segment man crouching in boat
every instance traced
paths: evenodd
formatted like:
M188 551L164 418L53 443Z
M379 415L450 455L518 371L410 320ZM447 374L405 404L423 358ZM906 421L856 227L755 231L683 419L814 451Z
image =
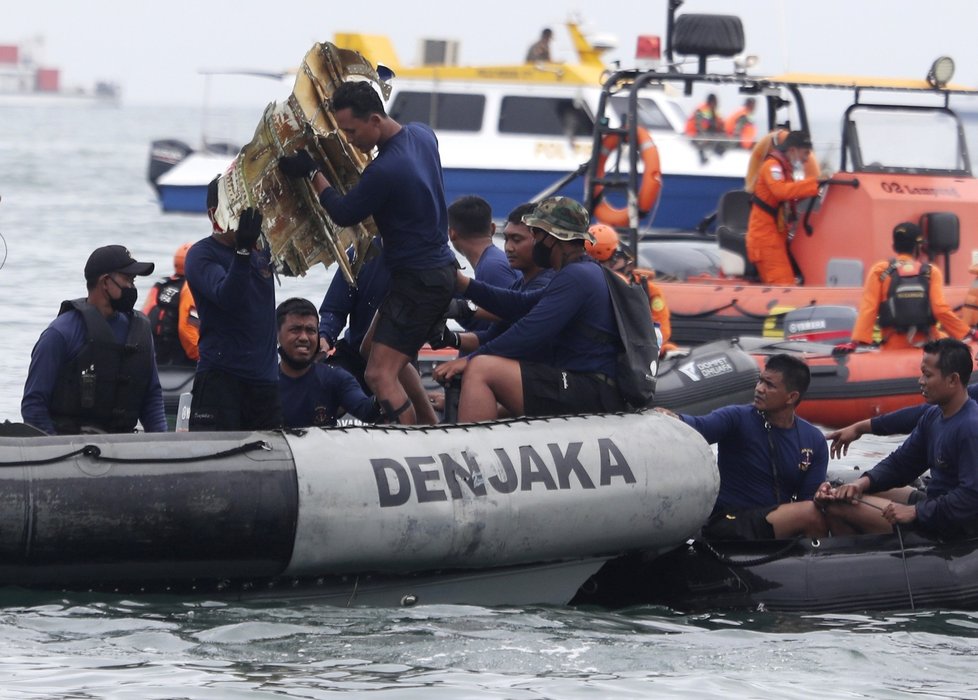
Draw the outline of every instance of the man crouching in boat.
M778 539L804 535L815 537L827 534L825 522L812 500L827 472L828 450L824 436L815 426L796 415L795 411L810 383L810 370L802 360L785 353L769 357L756 385L753 405L724 406L704 416L678 415L661 407L658 411L677 417L698 431L710 443L718 443L719 492L716 504L703 533L707 539Z
M534 235L533 257L538 266L557 271L547 288L529 293L492 287L458 273L457 288L467 298L506 321L516 321L504 333L477 348L470 356L444 363L434 370L434 377L444 383L457 374L465 372L457 417L462 422L496 419L498 402L512 415L553 415L620 411L625 407L616 384L616 352L620 342L607 283L599 265L587 255L583 243L594 238L588 231L589 217L583 206L568 197L551 197L539 203L532 213L522 218ZM526 360L552 342L551 361L545 364Z
M816 504L824 508L832 534L891 533L895 524L909 524L924 535L948 539L978 534L978 406L968 395L967 388L973 366L973 359L969 347L960 341L944 338L924 345L919 384L925 400L930 405L920 418L911 434L900 447L855 481L833 489L828 483L822 484L815 497ZM927 470L932 474L925 491L903 488Z
M315 306L305 298L290 298L280 304L276 310L280 362L279 367L279 387L285 428L336 425L337 415L342 410L365 422L376 422L380 417L379 408L373 398L366 395L353 375L340 367L316 362L319 346L319 316Z
M150 324L146 316L134 309L136 298L135 277L153 274L154 263L137 262L123 245L111 245L97 248L90 256L84 268L88 297L63 302L58 316L41 334L33 350L21 406L23 421L49 434L73 434L91 432L125 433L133 431L138 419L147 432L164 432L167 428Z

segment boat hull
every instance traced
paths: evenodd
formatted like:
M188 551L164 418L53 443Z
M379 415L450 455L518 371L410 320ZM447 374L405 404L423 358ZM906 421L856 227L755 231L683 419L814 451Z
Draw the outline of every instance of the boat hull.
M355 580L408 591L425 581L436 590L445 576L484 586L493 575L531 580L543 564L578 562L561 570L581 579L565 581L560 590L576 589L604 559L631 549L668 550L697 530L716 498L718 478L712 452L696 432L678 422L654 413L586 416L429 428L358 427L278 433L202 433L0 438L0 585L114 591L223 591L307 589L348 593ZM492 603L526 602L525 593L515 590L491 597ZM673 446L667 455L655 447L667 443Z
M937 542L906 532L901 540L897 535L866 535L809 539L706 543L697 541L655 558L634 555L607 563L574 601L616 607L643 604L663 605L682 611L721 610L772 610L806 612L837 612L931 608L978 609L978 539L947 543Z
M842 306L856 306L862 294L862 287L818 287L814 286L780 287L746 283L734 280L716 280L675 282L656 280L670 307L673 343L696 345L718 339L751 336L783 337L784 316L791 311L817 305ZM968 286L947 286L944 290L946 301L954 310L962 307L968 290Z
M446 201L450 203L462 196L476 193L490 203L495 219L504 219L511 210L552 186L566 174L562 171L536 170L532 169L518 170L445 167L444 174ZM658 228L692 229L699 223L703 216L713 211L722 193L742 185L742 177L734 177L663 173L663 187L671 196L661 200L652 222ZM209 169L205 173L198 175L195 182L182 182L171 173L180 176L180 163L173 170L159 178L156 183L161 208L166 213L206 213L206 185L215 176L224 172L232 160L218 161L208 157L199 164ZM579 201L583 196L583 182L578 178L552 194L571 197Z

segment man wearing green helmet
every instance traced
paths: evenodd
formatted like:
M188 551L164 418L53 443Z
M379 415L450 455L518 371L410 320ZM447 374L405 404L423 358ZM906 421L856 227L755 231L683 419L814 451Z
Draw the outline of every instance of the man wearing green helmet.
M581 204L567 197L550 197L522 218L534 236L533 258L537 266L555 269L555 276L545 289L527 292L496 288L458 273L457 288L467 298L513 325L500 335L479 347L472 355L438 366L434 376L443 382L465 372L457 419L462 422L496 419L498 402L512 415L552 415L619 411L625 408L616 384L616 355L621 343L608 286L602 269L585 251L584 242L593 240L588 213ZM552 349L547 364L525 360L549 344Z

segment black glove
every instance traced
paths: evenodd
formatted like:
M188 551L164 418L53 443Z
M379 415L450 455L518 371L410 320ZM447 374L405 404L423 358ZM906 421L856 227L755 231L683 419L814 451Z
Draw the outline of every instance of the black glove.
M441 349L446 347L450 347L459 350L461 341L460 337L460 333L449 329L443 325L440 332L427 340L432 349Z
M311 178L315 173L319 171L319 167L310 154L304 149L297 151L293 156L283 156L278 159L278 165L280 170L286 175L290 177L304 177Z
M237 250L242 251L251 251L254 247L261 233L263 217L259 210L252 208L243 210L240 216L237 230L235 236L235 245Z
M468 324L472 319L475 313L475 309L471 305L469 301L464 299L452 299L443 318L456 320L463 325Z

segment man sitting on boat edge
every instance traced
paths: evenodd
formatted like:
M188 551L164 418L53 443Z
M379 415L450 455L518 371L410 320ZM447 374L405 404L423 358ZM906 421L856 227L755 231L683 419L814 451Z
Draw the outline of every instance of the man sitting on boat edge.
M619 411L625 407L616 382L616 353L620 342L610 292L603 271L584 249L584 240L591 240L588 212L577 202L566 197L551 197L540 202L523 220L531 229L535 240L533 254L537 265L557 271L547 288L529 293L491 287L457 273L457 287L465 296L513 325L498 337L479 347L472 355L439 365L434 374L443 383L465 371L457 419L464 422L495 419L499 402L511 415L552 415ZM531 362L525 359L550 342L554 350L550 363ZM597 337L612 339L616 342L596 341Z
M824 536L827 532L824 519L811 500L827 474L828 450L824 436L815 426L796 415L795 411L809 385L811 371L802 360L786 353L769 356L757 383L753 404L721 407L704 416L678 415L662 407L655 410L680 419L698 431L708 442L717 444L720 488L715 506L702 534L709 539L758 539L787 538L799 535Z
M909 436L900 447L855 481L835 488L824 482L815 497L816 504L825 509L827 521L832 534L893 532L894 526L907 524L926 536L950 539L978 534L978 405L969 398L967 386L974 365L970 349L961 341L945 338L925 344L919 383L928 407ZM929 468L931 477L924 492L911 489L895 489L911 483Z

